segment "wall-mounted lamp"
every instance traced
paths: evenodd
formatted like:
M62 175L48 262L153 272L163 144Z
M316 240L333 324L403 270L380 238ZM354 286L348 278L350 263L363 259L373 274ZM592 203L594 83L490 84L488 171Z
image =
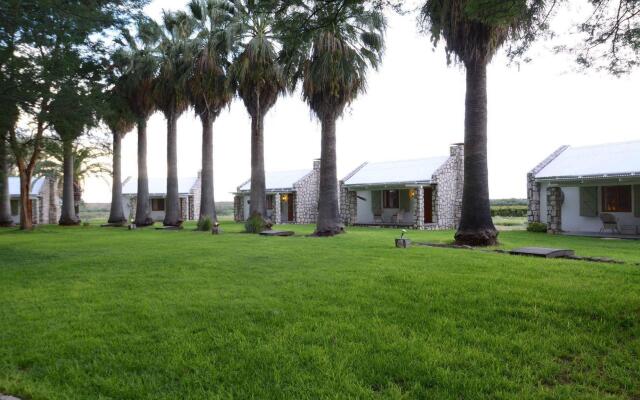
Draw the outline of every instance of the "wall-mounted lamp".
M285 194L281 195L281 200L284 202L288 202L288 194Z

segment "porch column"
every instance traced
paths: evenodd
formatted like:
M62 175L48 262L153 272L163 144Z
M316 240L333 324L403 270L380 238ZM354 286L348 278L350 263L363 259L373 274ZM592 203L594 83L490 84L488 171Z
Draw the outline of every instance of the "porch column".
M563 192L560 187L547 187L547 222L548 232L552 234L556 234L562 232L562 227L561 220L562 222L561 209L564 198Z
M281 193L275 193L274 198L274 219L273 223L276 224L281 224L282 221L281 216Z
M424 197L424 187L420 186L421 187L416 188L415 204L414 213L414 221L415 221L414 225L417 229L424 230L424 204L425 206Z
M534 222L540 222L540 218L542 210L540 210L540 184L535 182L535 179L532 173L528 173L527 176L527 191L528 207L528 211L527 215L529 223Z

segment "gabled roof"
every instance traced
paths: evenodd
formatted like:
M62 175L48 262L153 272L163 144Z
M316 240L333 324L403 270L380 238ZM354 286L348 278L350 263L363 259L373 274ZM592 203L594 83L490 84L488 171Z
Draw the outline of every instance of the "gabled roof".
M9 191L11 196L20 196L20 177L9 177ZM39 194L45 182L45 178L43 177L32 180L31 187L31 195L35 196Z
M273 172L266 172L265 177L266 191L283 190L285 189L292 190L295 184L296 183L307 175L313 171L309 169L304 170L285 171ZM239 192L250 191L250 179L237 188Z
M631 141L633 142L616 143L579 147L568 147L535 174L535 178L539 179L568 178L625 176L632 175L640 175L640 141Z
M166 194L166 186L167 188L166 178L149 178L149 194L152 195ZM178 190L180 194L188 194L195 184L198 178L196 177L178 177ZM123 186L122 193L130 195L133 194L137 194L137 179L129 179Z
M443 165L449 157L447 156L441 156L421 159L367 163L349 177L344 180L345 186L376 185L400 184L421 183L427 183L431 181L433 175L439 167Z

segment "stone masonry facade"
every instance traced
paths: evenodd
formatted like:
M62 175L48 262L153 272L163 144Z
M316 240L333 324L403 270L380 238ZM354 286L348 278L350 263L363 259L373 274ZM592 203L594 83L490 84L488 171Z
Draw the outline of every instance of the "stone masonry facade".
M528 208L527 217L529 223L541 221L541 213L545 212L549 214L549 209L550 203L547 201L547 210L541 210L541 187L540 183L536 182L535 177L541 170L568 148L568 146L562 146L539 164L527 174L527 192Z

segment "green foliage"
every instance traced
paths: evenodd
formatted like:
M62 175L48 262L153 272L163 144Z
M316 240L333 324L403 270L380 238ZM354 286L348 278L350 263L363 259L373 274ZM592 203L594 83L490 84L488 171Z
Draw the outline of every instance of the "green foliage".
M527 206L528 204L528 200L526 199L514 198L510 198L508 199L494 199L490 201L491 206Z
M245 231L248 233L260 233L266 229L266 222L262 216L256 214L252 216L245 221Z
M211 231L213 226L213 223L211 218L210 217L206 217L198 221L197 226L197 230L202 231Z
M537 222L530 222L527 227L527 231L532 232L542 233L546 233L547 231L547 225L543 223Z
M122 399L181 399L185 398L290 399L352 398L363 399L544 399L629 399L640 391L637 345L640 322L640 283L638 243L515 232L500 233L503 250L526 246L570 248L585 256L607 256L628 261L625 266L578 261L522 257L474 251L417 247L401 251L393 247L397 230L352 228L349 234L328 240L306 237L315 227L294 224L295 238L265 238L241 234L242 224L222 223L225 234L215 238L186 231L135 230L98 228L68 229L41 226L27 236L13 230L1 230L0 312L0 385L2 392L33 399L117 398ZM448 242L452 232L410 231L413 242Z
M526 206L491 206L491 216L514 217L523 217L527 215L528 207Z

